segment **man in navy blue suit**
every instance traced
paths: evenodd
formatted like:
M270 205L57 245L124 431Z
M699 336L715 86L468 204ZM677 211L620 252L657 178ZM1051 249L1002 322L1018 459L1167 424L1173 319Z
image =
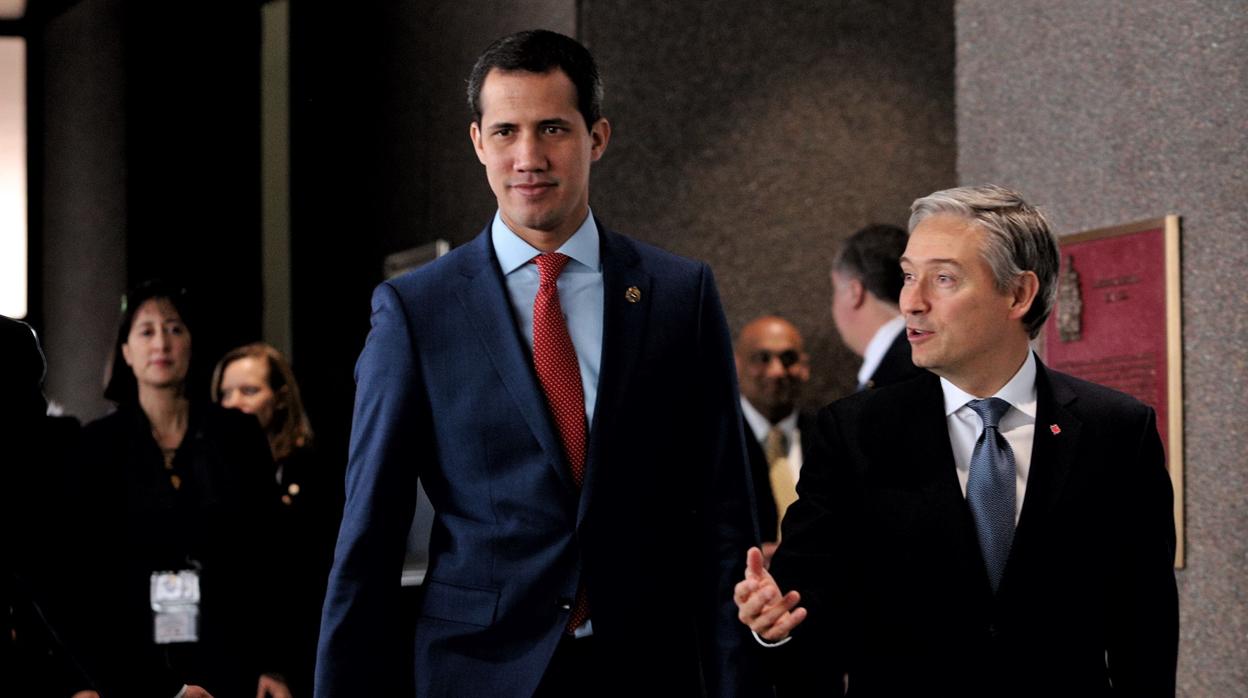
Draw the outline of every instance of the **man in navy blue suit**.
M319 697L390 695L413 675L417 695L742 695L756 685L744 648L750 636L736 621L731 589L755 535L728 330L709 268L608 231L588 210L589 168L606 150L612 129L599 112L601 86L592 57L578 42L553 32L531 31L504 37L481 54L469 80L470 137L498 202L498 213L478 238L428 266L378 286L373 296L372 330L356 367L357 393L347 479L347 502L324 612L315 691ZM435 509L428 569L411 658L398 656L399 578L419 476Z

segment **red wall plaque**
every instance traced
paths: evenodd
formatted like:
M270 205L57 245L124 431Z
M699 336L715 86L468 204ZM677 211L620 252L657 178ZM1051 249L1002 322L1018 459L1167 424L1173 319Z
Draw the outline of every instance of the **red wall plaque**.
M1178 216L1173 216L1066 236L1060 239L1062 259L1058 303L1044 330L1045 362L1057 370L1128 393L1156 409L1159 430L1167 455L1167 464L1175 490L1176 531L1178 535L1176 566L1183 567L1182 364Z

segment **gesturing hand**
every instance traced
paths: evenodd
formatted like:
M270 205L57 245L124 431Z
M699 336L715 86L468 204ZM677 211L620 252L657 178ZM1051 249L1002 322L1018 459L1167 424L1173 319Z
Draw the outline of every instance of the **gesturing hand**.
M796 608L801 596L796 590L783 595L774 579L764 566L763 554L759 548L753 546L747 553L747 565L744 579L735 586L734 600L739 609L738 618L761 638L768 642L777 642L786 638L806 617L806 608Z

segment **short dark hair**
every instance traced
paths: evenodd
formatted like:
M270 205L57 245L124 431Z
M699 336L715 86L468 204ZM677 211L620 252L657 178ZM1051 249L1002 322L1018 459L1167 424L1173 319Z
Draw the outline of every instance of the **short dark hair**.
M1032 339L1039 334L1056 301L1058 275L1060 268L1059 244L1043 213L1023 199L1018 192L998 185L987 184L938 191L913 202L909 227L912 232L921 221L932 215L949 214L960 216L980 226L987 233L981 253L992 269L998 291L1007 292L1018 276L1027 271L1035 273L1038 280L1037 295L1022 321Z
M527 30L503 37L493 42L478 58L469 76L467 90L468 103L476 123L480 124L482 116L480 95L483 84L490 71L496 68L502 71L524 71L541 74L557 69L562 70L572 82L577 92L577 106L589 130L601 118L602 84L595 61L587 49L575 40L562 34L546 30Z
M908 238L906 231L898 226L886 224L871 224L853 233L841 246L833 262L832 270L858 280L870 294L881 300L894 305L898 304L903 282L899 261L905 250Z
M187 290L178 285L157 278L143 282L127 291L123 297L111 364L104 392L104 397L120 405L135 404L138 399L138 386L132 369L125 361L121 346L126 343L137 311L147 301L157 299L168 300L175 308L188 332L193 337L194 314ZM195 374L194 353L192 349L191 369L188 373L188 382Z

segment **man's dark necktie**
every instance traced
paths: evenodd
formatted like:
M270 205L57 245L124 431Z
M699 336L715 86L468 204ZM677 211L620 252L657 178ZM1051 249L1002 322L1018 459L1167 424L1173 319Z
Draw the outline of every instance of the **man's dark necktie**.
M536 371L560 437L573 478L578 488L583 485L587 447L587 424L582 381L577 357L562 310L557 287L557 279L570 258L560 253L547 253L535 257L540 277L539 288L535 299L533 319L533 358ZM571 632L588 620L589 610L583 583L578 588L567 628Z
M993 592L997 592L1008 557L1014 533L1016 490L1016 470L1012 449L997 428L1000 420L1010 407L1010 403L998 398L989 398L966 403L982 420L985 427L975 445L971 459L967 484L967 500L973 516L981 549Z

